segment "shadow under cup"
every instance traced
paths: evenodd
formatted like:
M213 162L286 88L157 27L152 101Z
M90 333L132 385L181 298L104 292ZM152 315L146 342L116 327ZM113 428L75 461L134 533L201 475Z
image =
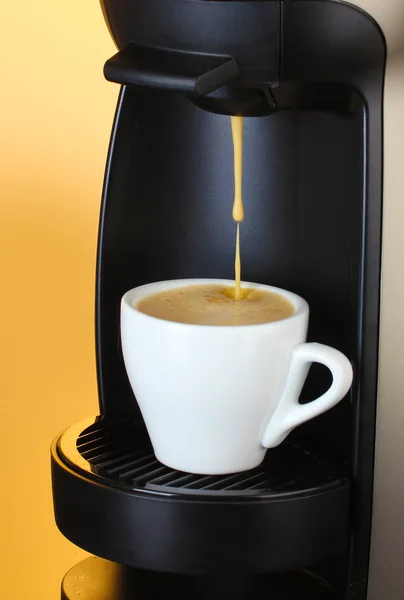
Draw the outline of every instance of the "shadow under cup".
M181 287L207 285L234 286L233 280L187 279L152 283L130 290L123 296L121 304L121 333L123 356L128 377L145 422L156 456L163 464L181 471L202 474L227 474L252 469L263 461L266 450L281 443L294 427L328 410L344 397L352 383L352 368L347 358L337 350L321 344L305 343L309 316L309 307L305 300L290 292L265 285L243 282L244 287L280 294L295 307L294 315L282 320L254 325L221 326L185 324L156 318L140 312L136 307L141 300L151 295ZM312 362L320 362L332 370L333 384L325 394L308 404L299 405L299 396Z

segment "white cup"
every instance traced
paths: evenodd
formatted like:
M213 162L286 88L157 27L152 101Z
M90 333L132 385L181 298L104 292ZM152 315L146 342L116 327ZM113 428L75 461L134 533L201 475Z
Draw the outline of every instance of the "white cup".
M295 427L323 413L338 403L347 394L352 382L352 368L348 359L336 349L317 343L305 343L309 316L308 302L293 293L273 287L251 283L242 283L245 287L276 292L291 302L296 309L293 315L281 321L254 325L228 326L212 326L176 323L148 316L135 308L138 302L149 295L176 288L200 284L234 285L233 281L209 279L188 279L153 283L129 290L123 297L121 305L121 335L124 360L129 380L143 416L157 459L168 466L189 473L212 474L234 473L254 468L262 462L267 449L279 445ZM311 402L303 405L299 404L299 396L312 362L324 364L332 372L333 380L327 392Z

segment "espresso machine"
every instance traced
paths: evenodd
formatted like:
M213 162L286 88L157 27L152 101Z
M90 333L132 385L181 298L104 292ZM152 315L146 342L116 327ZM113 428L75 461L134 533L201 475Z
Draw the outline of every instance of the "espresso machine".
M172 593L176 598L252 600L266 596L275 600L366 600L368 582L374 467L378 361L381 255L383 93L386 56L386 43L379 25L360 8L335 0L101 0L105 18L118 51L104 66L105 78L121 86L107 162L100 219L96 283L96 346L100 415L71 427L55 438L51 452L54 507L57 526L70 541L94 555L71 569L62 582L61 600L153 600ZM328 413L298 428L278 447L268 451L264 463L252 471L222 476L204 476L175 471L157 462L125 371L121 349L119 320L121 296L130 288L154 281L192 277L233 278L235 229L231 216L233 193L233 159L229 115L244 115L244 195L246 215L241 232L243 279L290 289L309 301L311 313L308 339L336 347L349 357L354 369L354 383L347 397ZM329 387L329 373L313 364L300 401L308 402Z

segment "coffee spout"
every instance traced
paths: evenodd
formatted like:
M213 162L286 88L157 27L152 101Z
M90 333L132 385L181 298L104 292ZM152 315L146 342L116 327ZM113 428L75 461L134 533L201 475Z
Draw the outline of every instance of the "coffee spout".
M257 82L251 82L248 86L242 79L238 79L234 84L226 85L203 97L195 97L191 98L192 102L200 108L215 113L229 115L237 115L251 117L267 116L277 111L278 107L269 84Z

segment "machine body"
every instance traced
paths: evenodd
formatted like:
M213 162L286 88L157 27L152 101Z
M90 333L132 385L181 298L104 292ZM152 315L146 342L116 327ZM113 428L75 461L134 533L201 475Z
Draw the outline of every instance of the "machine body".
M161 572L178 574L163 581L174 588L197 581L203 597L253 598L272 588L279 598L332 598L366 600L372 509L377 388L381 253L383 92L386 50L382 31L366 13L348 4L329 0L250 1L164 0L103 0L104 13L119 52L105 64L105 77L122 85L109 149L100 222L97 273L96 330L100 417L68 430L54 442L52 455L55 514L59 529L73 542L108 561L116 579L119 562L132 583L118 593L126 600L137 579L163 585ZM243 279L286 288L306 298L311 308L309 338L344 351L354 365L354 384L347 398L329 413L298 429L280 448L269 452L264 467L227 483L222 477L211 481L169 470L154 459L143 422L124 369L119 336L120 297L131 287L163 279L197 277L232 278L234 255L234 224L231 218L233 183L231 132L228 114L245 114L244 159L244 190L246 217L242 225ZM318 396L329 383L324 370L312 367L301 401ZM66 582L62 598L70 598Z

